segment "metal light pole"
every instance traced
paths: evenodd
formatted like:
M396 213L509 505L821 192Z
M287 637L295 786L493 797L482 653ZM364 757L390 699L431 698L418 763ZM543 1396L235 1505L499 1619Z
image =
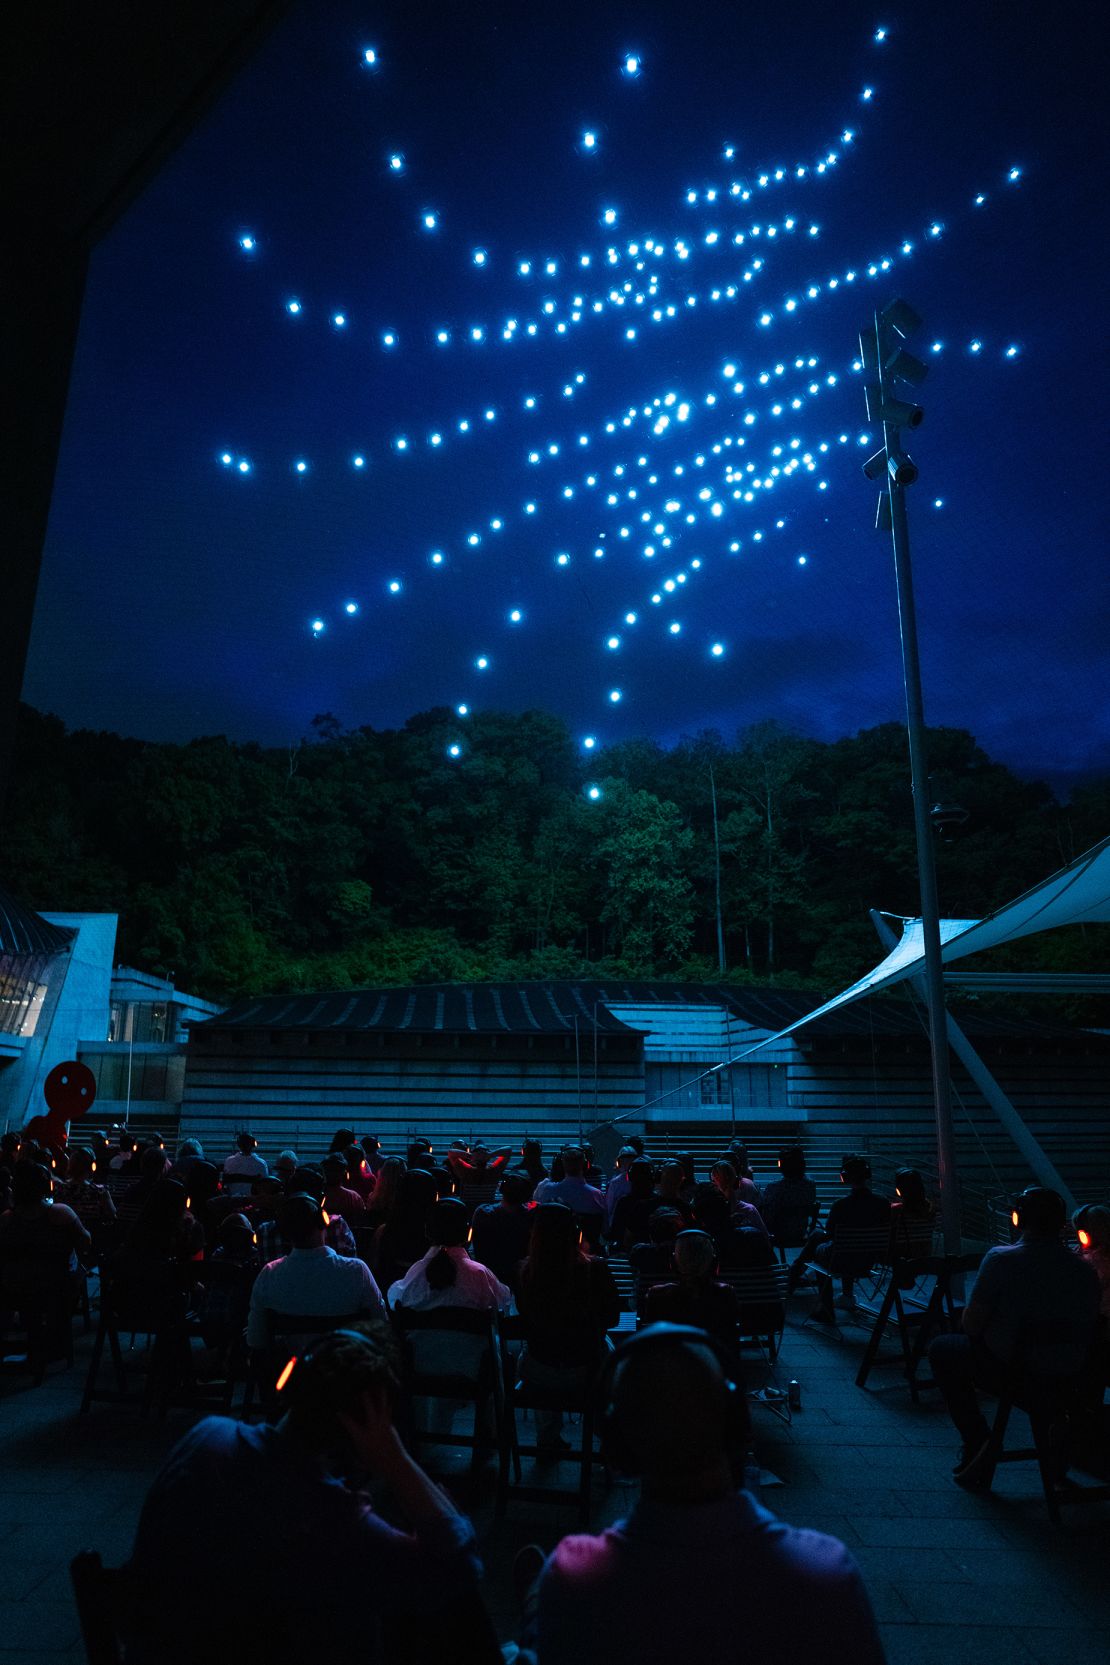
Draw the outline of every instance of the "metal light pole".
M901 429L918 427L924 416L921 407L897 397L899 380L917 387L924 379L928 368L901 345L921 326L921 319L904 300L894 300L874 315L873 327L859 334L869 420L882 422L883 446L863 467L867 478L886 482L879 501L877 527L892 534L903 667L925 966L924 983L927 1007L941 1200L941 1219L945 1254L958 1254L962 1246L958 1184L956 1171L938 901L929 806L929 782L925 746L923 704L905 492L918 476L917 466L901 447Z

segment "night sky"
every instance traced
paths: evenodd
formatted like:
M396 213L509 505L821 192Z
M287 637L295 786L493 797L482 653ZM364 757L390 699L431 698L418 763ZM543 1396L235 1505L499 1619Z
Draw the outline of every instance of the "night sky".
M430 705L552 709L598 741L739 727L769 716L825 739L904 715L889 537L873 531L876 492L859 471L869 451L856 337L875 305L903 293L926 320L913 349L930 361L910 511L928 721L970 728L1001 760L1059 783L1110 764L1107 562L1105 176L1094 6L788 4L409 4L389 10L313 0L291 16L94 255L71 392L24 697L74 724L172 740L213 733L285 744L325 710L347 724L395 725Z

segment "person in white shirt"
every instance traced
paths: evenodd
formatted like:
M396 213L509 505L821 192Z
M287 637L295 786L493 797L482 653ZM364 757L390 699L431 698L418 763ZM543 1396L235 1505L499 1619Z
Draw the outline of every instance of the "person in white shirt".
M549 1179L536 1186L532 1199L537 1203L562 1202L577 1215L596 1215L603 1218L605 1213L605 1199L601 1191L587 1183L585 1176L586 1161L584 1152L578 1147L568 1147L561 1153L565 1177L558 1181Z
M258 1141L249 1132L242 1132L236 1137L237 1151L227 1158L223 1165L223 1173L229 1195L238 1196L251 1195L251 1179L268 1176L268 1167L266 1162L257 1152Z
M325 1244L326 1223L319 1202L306 1195L295 1195L283 1201L278 1218L281 1230L292 1246L289 1254L262 1267L252 1289L246 1334L248 1346L258 1349L268 1345L267 1311L324 1317L348 1317L382 1311L383 1299L373 1276L363 1260L340 1256Z
M628 1177L628 1170L637 1156L635 1148L629 1145L621 1148L617 1154L615 1175L609 1182L604 1193L607 1228L612 1222L612 1217L618 1201L630 1191L630 1181Z
M389 1307L422 1312L445 1306L508 1312L513 1294L490 1269L471 1259L466 1246L469 1226L467 1210L461 1199L445 1198L436 1203L429 1216L428 1231L431 1247L388 1291ZM416 1333L412 1338L414 1364L420 1372L474 1375L485 1345L480 1337L449 1333L438 1335Z

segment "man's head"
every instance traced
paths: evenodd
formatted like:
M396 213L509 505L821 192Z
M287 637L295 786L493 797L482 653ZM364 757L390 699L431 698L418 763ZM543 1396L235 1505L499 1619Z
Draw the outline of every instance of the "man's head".
M804 1149L798 1145L782 1149L778 1161L779 1169L785 1179L796 1180L804 1178L806 1174L806 1161Z
M85 1181L91 1178L94 1167L94 1156L91 1148L83 1146L70 1146L68 1150L67 1178L72 1181Z
M1024 1190L1016 1200L1012 1215L1012 1223L1023 1239L1032 1241L1056 1239L1063 1230L1067 1219L1067 1210L1063 1199L1056 1191L1043 1187L1033 1186Z
M585 1171L585 1155L581 1147L569 1146L562 1151L564 1173L567 1178L583 1178Z
M648 1223L648 1235L651 1242L659 1246L667 1246L673 1244L683 1227L683 1216L675 1209L660 1206L651 1213Z
M151 1144L144 1150L140 1159L140 1172L142 1179L153 1183L163 1176L168 1166L164 1150L161 1144Z
M631 1145L625 1145L618 1151L616 1159L616 1170L620 1173L625 1173L637 1156L636 1150Z
M242 1131L236 1137L236 1144L239 1151L245 1155L254 1153L259 1145L257 1140L249 1131Z
M841 1172L842 1182L853 1189L864 1189L869 1186L871 1178L871 1167L867 1158L857 1154L848 1154L842 1159Z
M522 1209L529 1199L531 1191L531 1184L526 1175L511 1172L505 1174L500 1182L499 1189L500 1200L508 1209Z
M723 1494L731 1484L730 1466L742 1460L747 1446L749 1425L746 1402L738 1373L724 1366L722 1354L703 1332L687 1326L660 1324L645 1329L617 1352L608 1383L608 1401L602 1426L606 1458L623 1473L642 1476L645 1493L693 1501Z
M320 1204L316 1198L303 1192L286 1197L281 1204L278 1213L279 1229L294 1249L311 1249L323 1246L325 1239L325 1225Z
M697 1280L709 1278L715 1269L717 1253L713 1240L706 1232L693 1229L680 1232L675 1239L674 1248L675 1264L680 1276Z
M325 1452L341 1450L348 1444L342 1420L346 1416L358 1421L365 1412L367 1399L377 1407L395 1398L399 1390L399 1370L395 1344L386 1321L367 1320L354 1329L342 1329L323 1336L287 1361L278 1378L279 1405L283 1412L283 1427L312 1448Z
M644 1198L651 1196L654 1184L654 1165L647 1159L638 1157L629 1166L628 1175L631 1197Z
M51 1189L51 1176L48 1168L37 1162L28 1161L17 1164L13 1172L12 1181L13 1198L16 1207L33 1207L41 1203L49 1196Z
M296 1152L291 1149L281 1151L275 1163L275 1174L281 1178L283 1182L288 1181L297 1170L298 1162Z
M323 1174L329 1188L346 1185L348 1177L348 1165L346 1157L342 1153L334 1152L328 1154L324 1159L322 1165Z

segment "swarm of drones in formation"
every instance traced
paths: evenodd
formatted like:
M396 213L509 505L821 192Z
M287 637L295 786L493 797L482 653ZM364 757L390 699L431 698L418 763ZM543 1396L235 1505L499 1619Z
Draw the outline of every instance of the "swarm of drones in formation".
M466 561L467 553L517 527L529 527L531 548L544 507L573 505L590 535L569 547L552 547L540 558L554 576L614 554L629 556L630 604L598 634L598 655L619 658L632 633L655 627L670 638L695 639L680 605L707 565L784 536L791 520L783 499L801 487L825 493L837 458L873 444L871 431L846 427L839 389L863 369L851 353L833 362L815 352L775 351L775 327L846 290L859 292L861 316L883 298L883 280L946 238L946 220L929 219L913 234L818 279L783 283L779 268L798 269L789 252L805 248L811 268L820 249L821 223L800 210L816 182L850 163L860 134L851 123L806 161L739 173L734 143L721 146L716 180L685 191L674 210L681 232L624 231L619 204L602 203L590 246L567 253L506 257L487 245L466 245L462 258L497 285L505 310L465 319L430 320L422 338L410 339L389 322L318 308L300 292L281 298L289 322L370 339L385 353L474 353L474 386L481 387L482 353L538 338L564 342L567 368L550 386L534 381L512 404L475 402L471 411L430 416L423 431L387 434L346 458L292 457L273 469L307 482L318 468L403 467L407 454L449 454L493 427L509 431L502 440L506 500L469 526L445 530L432 548L416 551L384 581L381 603L405 600L425 572ZM589 345L602 331L636 351L650 345L705 308L754 332L758 362L727 357L695 385L650 384L637 402L576 423L575 403L590 386ZM960 350L974 359L1020 356L1017 342L989 343L977 336L961 344L932 340L931 355ZM414 232L444 239L444 258L460 259L459 248L443 236L450 216L425 202L414 207ZM365 603L355 597L335 601L306 622L313 637L324 638L335 619L357 620ZM490 641L478 644L460 675L489 675L497 661ZM490 630L527 628L529 611L517 604L491 614ZM218 463L235 476L250 477L259 465L253 456L225 448ZM714 665L728 659L728 641L702 631L696 649ZM628 50L616 64L617 77L637 82L646 70L640 53ZM406 153L395 148L382 159L386 174L402 181L411 175ZM574 141L585 157L602 147L600 131L586 127ZM252 261L261 247L253 228L238 234L239 255ZM955 209L973 216L989 207L995 187ZM602 679L605 704L620 705L626 688ZM1023 170L1014 164L996 184L999 191L1019 185ZM371 73L383 67L377 47L366 46L361 59ZM869 111L876 89L864 84L853 105ZM461 735L445 748L451 760L466 755ZM877 27L871 44L883 47L890 31ZM600 743L591 733L580 740L587 753ZM472 705L459 699L455 713L465 719ZM804 550L792 557L803 568L810 560Z

